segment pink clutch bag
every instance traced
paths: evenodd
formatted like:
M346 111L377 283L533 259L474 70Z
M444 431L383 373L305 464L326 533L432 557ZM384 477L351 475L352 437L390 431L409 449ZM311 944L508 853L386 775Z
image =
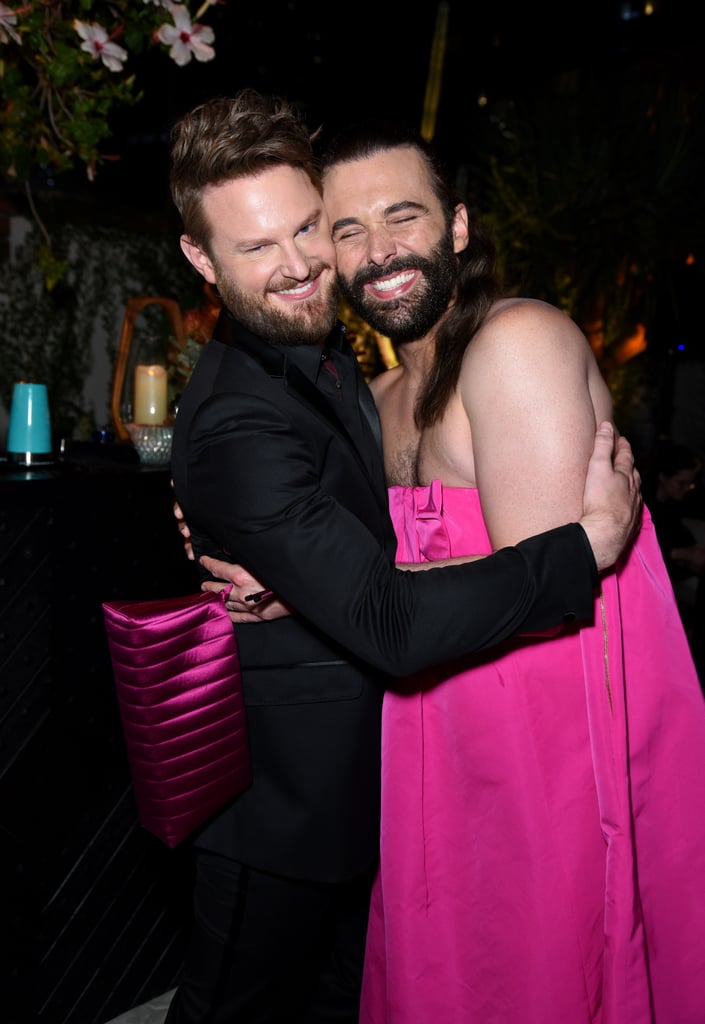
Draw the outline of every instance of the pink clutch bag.
M203 592L183 597L145 601L109 601L102 604L120 713L140 824L173 848L252 782L250 755L236 637L223 600L228 588L219 595Z

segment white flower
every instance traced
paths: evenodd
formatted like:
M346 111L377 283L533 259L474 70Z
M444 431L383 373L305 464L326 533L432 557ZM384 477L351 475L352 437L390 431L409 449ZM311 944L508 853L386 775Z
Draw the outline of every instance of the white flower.
M184 5L170 4L169 9L174 21L174 26L163 24L156 33L158 40L170 48L170 56L178 66L182 66L190 62L192 55L200 62L212 60L215 56L215 50L209 45L215 38L213 30L209 27L196 24L192 24L190 16Z
M99 58L110 71L119 72L123 70L122 64L128 57L127 50L110 41L106 30L97 23L88 24L75 19L73 23L73 27L84 41L80 44L82 50L92 55L95 60Z
M11 37L16 43L21 44L21 39L13 27L17 22L17 14L4 4L0 3L0 42L7 43Z

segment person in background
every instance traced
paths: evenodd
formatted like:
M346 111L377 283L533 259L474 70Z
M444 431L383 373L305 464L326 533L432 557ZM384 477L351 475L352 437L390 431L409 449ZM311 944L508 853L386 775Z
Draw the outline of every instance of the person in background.
M705 906L699 895L705 859L705 706L648 510L635 543L602 578L591 623L576 623L555 639L510 639L486 653L454 659L388 687L383 704L381 866L373 891L360 1021L364 1024L539 1024L563 1021L573 1024L690 1024L701 1019L705 998ZM501 296L492 244L454 195L430 148L415 135L395 127L367 125L343 133L322 152L324 192L343 293L358 315L393 341L401 364L371 381L381 420L389 499L402 562L489 553L576 515L595 422L611 416L611 398L585 337L565 314L541 301ZM208 563L215 575L231 578L228 566Z
M705 544L696 535L688 522L688 511L692 511L691 524L702 522L701 530L705 532L705 522L693 500L702 485L702 463L699 457L689 446L664 438L655 448L650 472L645 475L644 488L659 542L673 587L702 685L705 685L705 586L702 581L705 574Z
M653 461L654 484L649 487L649 498L651 513L668 571L674 580L682 579L687 576L700 575L705 571L705 545L698 543L694 534L684 522L685 511L684 503L702 483L702 463L694 451L687 446L665 439L656 448Z
M215 285L226 307L185 388L174 425L172 461L173 490L190 529L194 553L245 564L293 612L285 618L236 626L253 766L253 786L221 811L195 836L194 928L180 983L167 1014L169 1024L272 1022L356 1022L371 882L379 854L380 695L391 674L404 675L500 642L520 630L534 632L592 616L598 573L612 564L634 532L640 513L639 478L628 446L607 422L595 433L595 452L585 451L585 501L572 522L494 554L423 572L397 569L375 405L337 317L335 257L308 130L286 101L245 90L233 98L214 99L185 114L172 129L171 192L183 222L182 251L207 282Z

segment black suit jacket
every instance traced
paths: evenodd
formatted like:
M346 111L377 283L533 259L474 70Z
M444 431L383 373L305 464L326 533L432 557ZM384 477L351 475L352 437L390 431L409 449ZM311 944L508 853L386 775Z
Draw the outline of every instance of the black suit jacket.
M331 340L345 387L359 390L359 413L352 426L341 423L335 404L317 389L312 350L270 345L224 313L211 340L201 355L181 401L174 428L172 471L176 496L189 524L196 555L207 553L243 564L297 612L291 618L237 627L254 767L254 785L212 820L196 838L196 843L267 871L310 879L337 881L361 871L377 857L380 772L380 700L387 674L403 675L495 643L519 631L536 631L591 616L597 574L584 531L574 523L471 564L424 572L404 572L394 569L395 537L390 519L374 404L340 324Z

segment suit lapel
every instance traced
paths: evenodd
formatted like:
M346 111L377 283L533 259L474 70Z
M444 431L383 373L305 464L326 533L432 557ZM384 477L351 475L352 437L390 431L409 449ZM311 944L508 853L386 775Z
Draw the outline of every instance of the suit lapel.
M333 406L297 366L286 359L285 350L277 347L246 330L232 316L228 311L222 310L213 333L214 339L232 347L246 351L272 377L283 378L287 389L327 421L330 426L346 440L356 459L372 479L376 488L380 487L379 473L375 471L376 464L383 465L381 458L382 447L379 420L371 393L366 387L358 389L358 401L381 459L373 458L368 463L357 445L338 416ZM381 480L385 505L387 500L386 493L386 482Z
M360 386L360 382L358 379L357 388L358 402L380 454L383 453L380 421L376 406L371 392L367 386Z

